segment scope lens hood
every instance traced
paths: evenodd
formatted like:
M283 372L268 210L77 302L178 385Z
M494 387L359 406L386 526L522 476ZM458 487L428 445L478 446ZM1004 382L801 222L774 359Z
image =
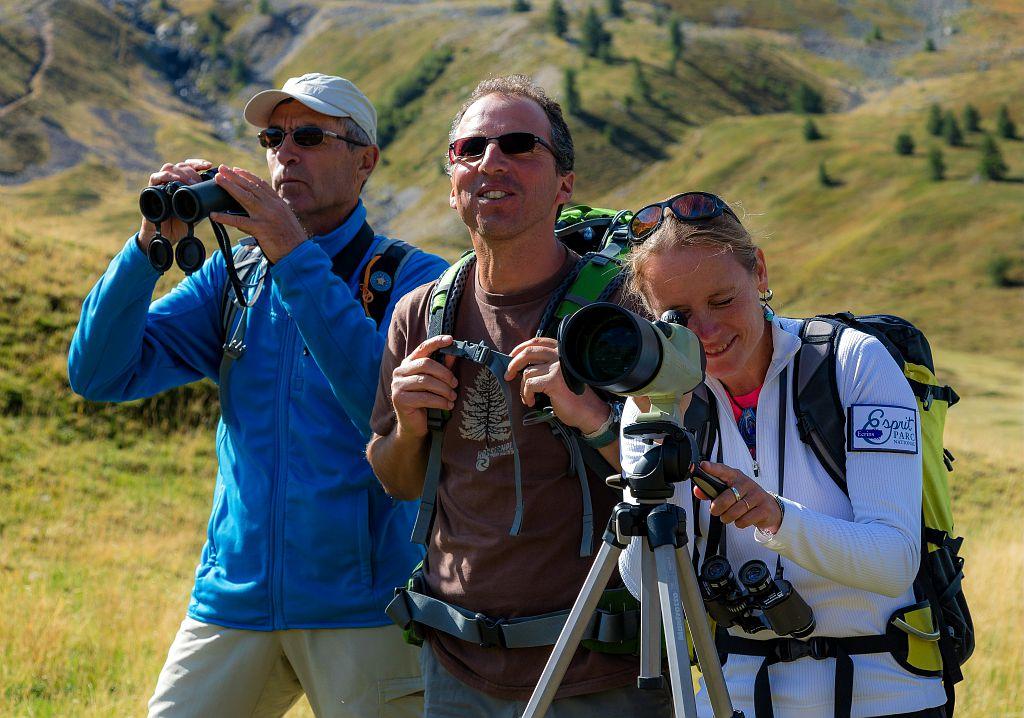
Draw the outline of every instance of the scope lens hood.
M620 306L606 302L596 302L580 309L563 321L559 333L560 358L568 372L586 384L620 394L628 394L649 384L660 368L662 349L652 324Z

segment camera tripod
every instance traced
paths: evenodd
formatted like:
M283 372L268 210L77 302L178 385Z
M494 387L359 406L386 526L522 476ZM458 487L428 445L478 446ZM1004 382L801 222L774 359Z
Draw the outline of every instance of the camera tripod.
M616 488L627 488L638 503L619 502L613 510L601 546L522 717L541 718L548 709L621 554L631 540L641 542L640 599L641 603L639 688L657 689L663 685L661 646L663 624L675 718L696 718L696 703L689 669L686 616L715 718L743 718L743 714L732 707L696 577L687 552L686 515L682 508L666 502L675 493L672 484L692 478L708 495L715 496L726 488L719 480L701 471L694 435L669 421L641 422L626 427L624 434L664 437L662 443L648 450L637 466L638 471L610 478L607 483Z

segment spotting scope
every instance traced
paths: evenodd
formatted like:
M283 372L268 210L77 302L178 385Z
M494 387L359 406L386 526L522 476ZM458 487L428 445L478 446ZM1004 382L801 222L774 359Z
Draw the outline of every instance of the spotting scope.
M650 397L656 415L650 419L675 417L678 421L676 405L681 397L696 388L704 378L706 359L702 345L696 335L685 327L678 312L666 312L660 320L652 322L618 305L606 302L596 302L582 308L563 320L558 333L559 355L568 386L580 395L584 384L620 395Z

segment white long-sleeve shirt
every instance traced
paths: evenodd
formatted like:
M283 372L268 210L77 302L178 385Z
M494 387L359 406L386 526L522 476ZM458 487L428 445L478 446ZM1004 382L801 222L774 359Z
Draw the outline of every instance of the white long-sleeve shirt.
M920 558L921 466L919 421L916 453L847 451L848 496L836 485L800 436L792 404L792 365L800 345L798 321L777 317L772 325L774 353L757 402L756 449L758 471L734 421L728 396L720 381L708 376L707 383L717 403L723 462L755 479L765 490L782 494L785 505L785 519L774 537L752 528L725 527L728 559L735 574L745 561L760 558L774 574L777 556L781 555L784 575L812 608L817 623L813 636L882 635L893 611L915 602L912 586ZM842 334L837 354L837 387L844 410L854 405L901 407L916 412L916 401L900 369L878 340L849 328ZM852 718L863 718L915 711L944 704L945 696L940 679L916 677L898 665L889 653L855 655ZM810 657L769 667L775 718L832 718L834 709L835 659L814 660ZM753 717L754 680L763 658L730 654L724 672L734 706ZM640 555L634 544L620 557L620 569L627 587L638 595ZM779 492L779 391L787 392L784 486ZM621 437L623 471L633 467L648 447L633 437ZM677 484L672 501L692 513L691 483ZM734 626L729 633L760 641L778 637L770 629L751 635ZM699 513L701 536L708 536L709 519L708 502L701 502ZM630 399L621 418L623 428L636 419L639 411ZM697 700L700 717L713 715L703 686ZM787 387L780 389L780 373L788 365ZM688 532L693 546L693 517L688 515ZM705 556L704 538L697 545ZM718 455L717 443L710 458Z

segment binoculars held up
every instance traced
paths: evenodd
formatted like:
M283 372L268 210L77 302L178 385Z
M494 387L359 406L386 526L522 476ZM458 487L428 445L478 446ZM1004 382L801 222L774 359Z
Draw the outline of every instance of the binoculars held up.
M216 168L201 173L202 181L192 185L176 182L144 188L140 194L139 205L142 215L157 226L157 233L150 243L148 251L149 260L154 269L162 273L168 270L175 261L185 274L191 274L201 267L206 257L205 247L193 232L194 225L206 218L213 212L229 212L242 215L247 215L239 203L215 182ZM188 233L178 243L176 249L160 231L160 224L174 218L179 219L188 226Z

